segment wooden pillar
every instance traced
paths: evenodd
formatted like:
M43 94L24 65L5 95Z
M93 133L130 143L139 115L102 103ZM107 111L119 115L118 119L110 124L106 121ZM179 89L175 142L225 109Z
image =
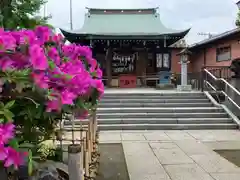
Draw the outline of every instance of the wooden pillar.
M112 49L111 47L107 47L109 48L107 49L105 58L106 62L106 66L107 82L107 87L111 87L112 75Z
M137 72L137 76L140 76L140 80L141 86L144 86L145 88L146 84L146 77L147 61L147 52L144 48L143 50L138 52L138 57L136 65L137 67L136 66Z

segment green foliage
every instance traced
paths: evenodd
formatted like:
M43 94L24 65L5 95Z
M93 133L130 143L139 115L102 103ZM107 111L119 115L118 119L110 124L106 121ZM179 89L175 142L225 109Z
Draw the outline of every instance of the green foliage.
M47 25L47 21L49 17L41 18L43 17L36 16L36 14L40 9L42 5L47 2L44 0L1 0L0 3L0 26L1 26L7 29L18 29L27 28L31 29L35 27L37 25Z
M15 102L13 99L12 101L8 101L5 105L3 102L0 102L0 119L1 123L12 122L12 120L14 116L14 114L9 110L11 109Z
M44 141L40 143L39 143L37 151L39 153L40 157L41 160L45 160L49 157L53 157L55 156L55 152L57 148L57 147L52 140L48 140Z
M236 26L240 27L240 9L239 12L237 14L237 18L235 22Z

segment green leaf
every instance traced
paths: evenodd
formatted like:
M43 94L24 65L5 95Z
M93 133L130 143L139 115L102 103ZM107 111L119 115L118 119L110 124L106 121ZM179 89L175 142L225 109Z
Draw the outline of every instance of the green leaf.
M4 115L6 119L10 122L13 120L14 114L10 111L8 109L4 109Z
M48 62L50 69L54 69L56 66L54 62L52 61L48 61Z
M9 101L4 107L4 108L8 109L12 107L15 103L15 100L11 100L13 101Z
M10 144L8 145L15 149L18 150L19 149L19 145L17 139L14 138L10 140L8 144Z
M32 156L32 152L30 149L28 152L28 175L31 176L33 172L33 163Z
M19 148L24 148L31 149L35 147L35 145L30 143L23 143L19 145Z
M4 107L4 103L2 102L0 102L0 108L3 109Z

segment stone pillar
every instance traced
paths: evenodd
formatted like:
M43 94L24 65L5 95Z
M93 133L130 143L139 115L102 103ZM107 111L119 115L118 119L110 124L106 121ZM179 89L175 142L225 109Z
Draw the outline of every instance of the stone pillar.
M191 85L188 85L188 74L187 69L188 71L188 66L189 60L188 62L189 56L191 53L187 48L185 49L183 49L180 53L176 54L180 56L181 72L181 85L178 85L177 88L178 90L183 91L190 91L192 89Z
M109 47L106 52L105 61L106 59L106 66L107 82L107 87L111 87L112 77L112 49L113 48Z
M182 62L181 65L181 86L186 86L187 84L187 73L188 75L187 68L187 63L186 62Z
M136 75L141 77L139 78L138 79L138 86L140 82L140 86L141 86L145 87L146 85L146 65L147 55L147 51L145 50L141 51L139 51L138 54L138 56L136 60Z

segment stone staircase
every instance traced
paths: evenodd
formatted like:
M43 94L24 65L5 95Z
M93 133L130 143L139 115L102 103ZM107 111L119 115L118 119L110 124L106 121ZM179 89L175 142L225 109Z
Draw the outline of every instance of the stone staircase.
M100 103L97 112L98 124L99 130L172 130L195 129L236 129L238 126L228 114L220 107L215 107L207 97L202 92L181 93L177 92L169 93L159 93L106 93ZM80 125L80 121L76 119L75 124L76 126ZM72 122L66 121L65 126L70 126ZM84 119L83 124L86 122Z

